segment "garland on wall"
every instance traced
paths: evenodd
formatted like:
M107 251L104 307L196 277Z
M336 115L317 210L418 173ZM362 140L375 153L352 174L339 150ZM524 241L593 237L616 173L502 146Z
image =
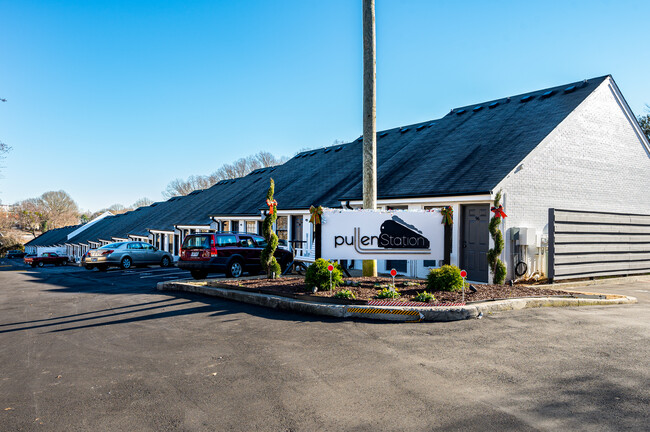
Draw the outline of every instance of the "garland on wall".
M269 210L263 222L263 235L267 242L266 246L261 253L261 261L262 267L266 272L269 279L271 279L279 277L281 273L281 268L274 255L278 245L278 237L273 230L273 225L277 218L277 203L274 199L274 183L273 179L270 179L270 186L268 190L266 202L269 207Z
M494 243L494 248L489 250L487 257L489 266L494 276L493 281L496 284L503 284L506 276L506 265L499 259L504 247L504 242L503 235L499 227L502 218L507 217L500 202L502 195L500 190L496 195L494 201L494 207L490 208L494 215L489 223L489 231Z

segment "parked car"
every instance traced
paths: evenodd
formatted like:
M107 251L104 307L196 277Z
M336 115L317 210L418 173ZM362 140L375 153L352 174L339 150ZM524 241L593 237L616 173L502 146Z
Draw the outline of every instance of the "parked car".
M42 267L49 264L57 266L66 265L68 261L68 257L59 255L53 252L45 252L40 256L28 255L24 257L24 262L32 267Z
M254 273L261 271L261 253L267 242L264 238L256 234L229 232L218 232L214 233L200 233L188 235L184 240L177 266L182 269L189 270L194 279L203 279L210 273L224 273L229 277L241 277L245 272ZM275 255L283 271L293 260L293 254L286 249L276 248Z
M25 252L18 250L11 250L7 251L5 258L10 259L20 258L24 258L26 254L25 253Z
M157 264L164 268L170 266L173 262L172 256L167 252L159 250L148 243L133 241L119 242L109 244L96 249L89 250L82 259L82 263L86 269L91 270L97 267L100 271L104 271L112 266L120 267L123 269L128 269L135 265L153 265Z

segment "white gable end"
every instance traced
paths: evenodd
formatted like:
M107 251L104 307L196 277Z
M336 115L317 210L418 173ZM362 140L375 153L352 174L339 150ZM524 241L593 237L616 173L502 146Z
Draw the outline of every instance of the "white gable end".
M539 237L547 232L548 208L645 214L650 214L650 147L613 80L609 77L554 130L495 188L495 192L502 188L504 196L504 207L508 215L502 228L523 227L533 228ZM511 268L511 244L506 230L506 249L503 258Z

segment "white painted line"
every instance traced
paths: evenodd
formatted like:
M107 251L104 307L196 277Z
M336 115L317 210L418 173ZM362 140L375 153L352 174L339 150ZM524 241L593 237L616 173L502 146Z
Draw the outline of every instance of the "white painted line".
M139 278L156 278L154 277L163 278L180 276L185 273L175 273L176 276L170 276L156 275L152 275L142 276Z

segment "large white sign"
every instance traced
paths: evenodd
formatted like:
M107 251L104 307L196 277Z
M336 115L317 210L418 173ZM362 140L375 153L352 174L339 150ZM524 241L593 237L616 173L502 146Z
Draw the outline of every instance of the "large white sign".
M322 256L327 259L381 259L418 260L444 260L444 227L440 213L432 211L412 211L402 210L384 211L324 209L322 217L321 248Z

